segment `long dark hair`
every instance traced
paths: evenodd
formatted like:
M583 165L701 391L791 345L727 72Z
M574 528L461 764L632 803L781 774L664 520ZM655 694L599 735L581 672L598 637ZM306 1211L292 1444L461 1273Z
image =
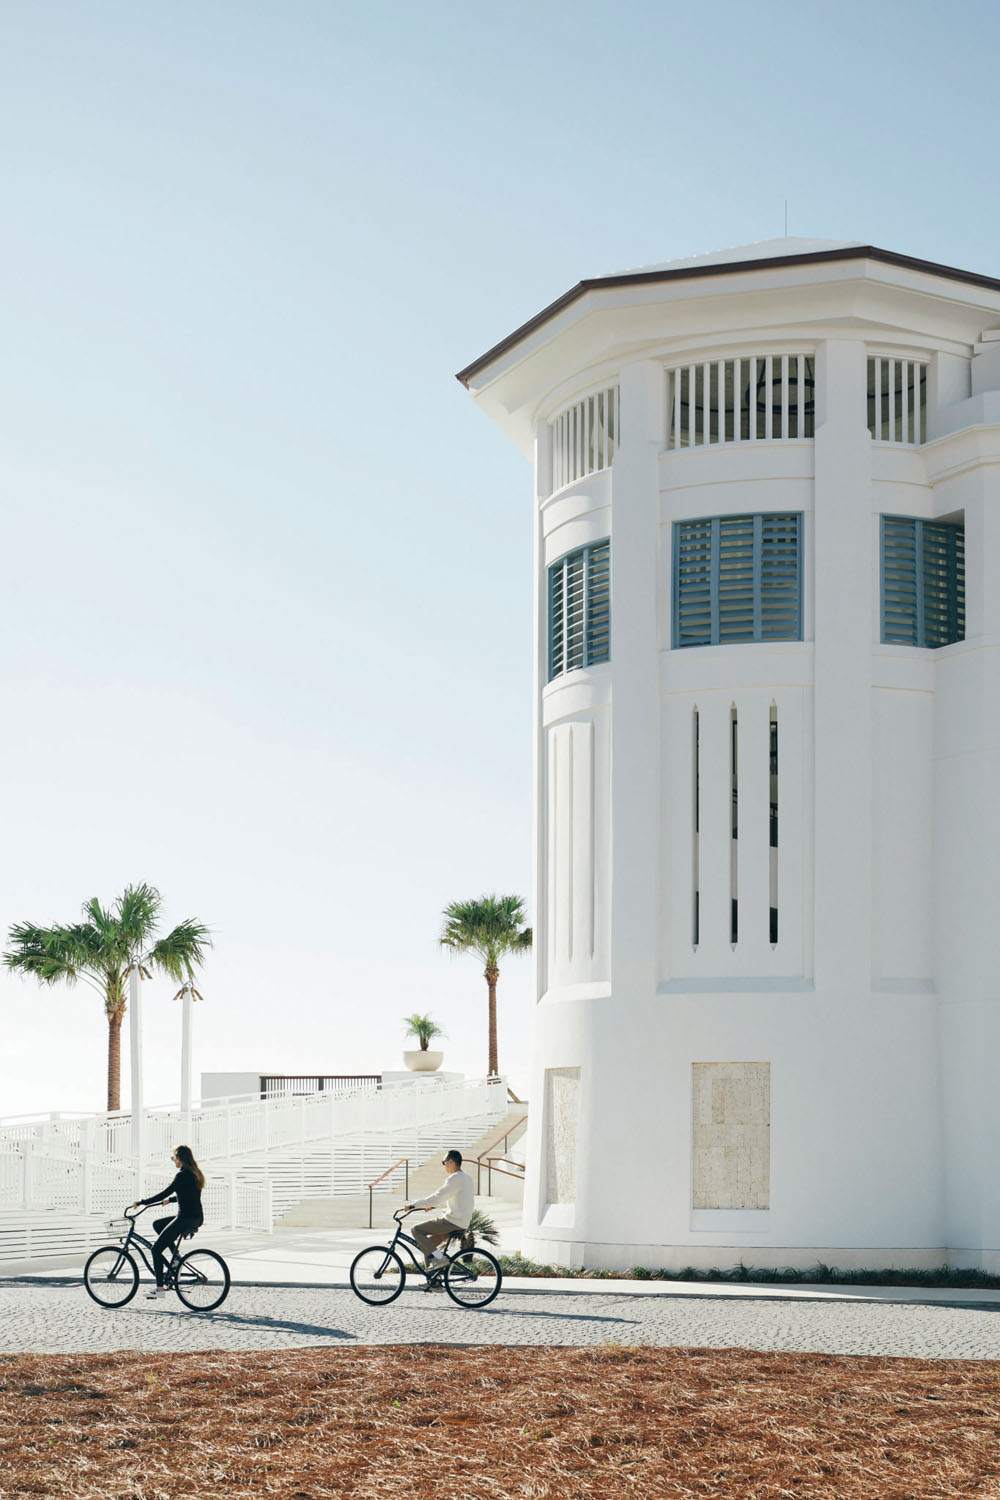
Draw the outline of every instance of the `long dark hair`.
M194 1176L200 1189L204 1189L206 1178L197 1163L189 1146L185 1145L180 1145L175 1148L175 1154L178 1158L181 1168L189 1170Z

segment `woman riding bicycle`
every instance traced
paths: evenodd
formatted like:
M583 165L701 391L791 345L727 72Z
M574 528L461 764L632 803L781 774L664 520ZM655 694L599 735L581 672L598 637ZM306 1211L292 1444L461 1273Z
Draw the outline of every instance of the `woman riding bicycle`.
M162 1202L177 1201L177 1216L154 1220L153 1226L159 1235L152 1248L156 1287L146 1295L151 1298L164 1296L166 1273L164 1252L181 1238L193 1235L203 1224L201 1196L205 1183L205 1178L187 1145L179 1145L173 1153L172 1159L177 1171L173 1181L161 1192L132 1204L132 1210Z

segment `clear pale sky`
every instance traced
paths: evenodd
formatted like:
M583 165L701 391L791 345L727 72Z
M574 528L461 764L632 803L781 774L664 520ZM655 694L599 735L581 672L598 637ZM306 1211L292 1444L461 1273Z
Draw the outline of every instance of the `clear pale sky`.
M995 4L741 4L367 3L4 0L0 7L0 472L3 523L0 922L70 920L93 893L108 901L132 879L159 885L170 921L192 914L210 923L217 939L197 1013L195 1070L377 1071L399 1065L404 1013L429 1010L447 1030L446 1065L480 1075L486 1066L485 986L474 959L449 960L435 945L444 904L492 889L530 894L530 470L455 382L453 373L582 277L783 234L786 198L791 235L854 239L1000 277L997 165L1000 14ZM90 991L48 991L1 976L0 1112L103 1107L107 1027ZM145 986L146 1099L178 1097L180 1017L165 980ZM506 963L500 982L500 1062L523 1087L529 1053L531 961Z

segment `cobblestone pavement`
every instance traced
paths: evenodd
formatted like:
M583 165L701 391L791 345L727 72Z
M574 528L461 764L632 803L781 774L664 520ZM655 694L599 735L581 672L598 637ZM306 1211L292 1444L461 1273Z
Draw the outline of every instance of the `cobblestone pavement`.
M81 1284L0 1283L0 1352L182 1351L425 1343L539 1345L584 1345L601 1344L726 1347L849 1354L1000 1360L1000 1306L957 1307L901 1303L825 1302L711 1298L503 1292L488 1310L459 1309L446 1296L407 1291L388 1308L368 1308L349 1291L338 1288L234 1286L226 1302L214 1313L192 1315L173 1297L147 1304L142 1286L136 1300L122 1311L104 1311L90 1300Z

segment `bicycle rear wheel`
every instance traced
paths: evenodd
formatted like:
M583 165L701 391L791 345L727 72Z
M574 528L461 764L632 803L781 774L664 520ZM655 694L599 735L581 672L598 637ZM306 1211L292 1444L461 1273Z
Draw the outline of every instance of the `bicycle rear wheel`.
M388 1305L400 1295L405 1285L405 1269L401 1258L387 1246L370 1246L355 1257L350 1269L350 1280L353 1291L363 1301L372 1306Z
M178 1263L174 1285L178 1296L184 1305L194 1311L211 1311L224 1301L230 1289L230 1273L225 1261L217 1253L204 1249L196 1249L184 1256Z
M87 1293L100 1305L109 1309L123 1307L135 1296L139 1282L139 1270L132 1256L118 1246L104 1246L94 1251L86 1262L83 1277Z
M470 1251L463 1251L451 1258L445 1270L445 1287L452 1300L464 1307L482 1309L492 1302L501 1288L502 1274L498 1261L490 1252L478 1247Z

